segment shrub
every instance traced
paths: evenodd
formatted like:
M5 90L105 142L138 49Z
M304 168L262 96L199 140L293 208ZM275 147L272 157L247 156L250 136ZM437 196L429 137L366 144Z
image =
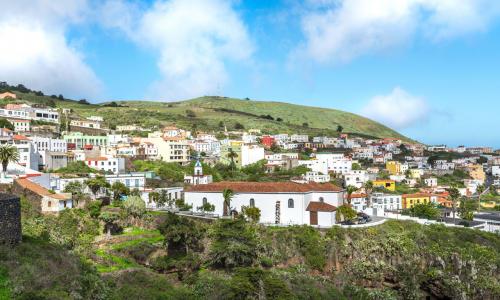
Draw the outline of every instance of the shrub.
M213 241L211 247L209 255L210 265L217 268L232 268L253 265L257 258L257 252L258 244L254 228L250 226L243 219L239 218L234 220L224 219L220 219L214 224L211 236Z
M123 202L123 206L127 213L135 218L139 218L143 216L146 211L146 207L145 203L140 196L130 196Z

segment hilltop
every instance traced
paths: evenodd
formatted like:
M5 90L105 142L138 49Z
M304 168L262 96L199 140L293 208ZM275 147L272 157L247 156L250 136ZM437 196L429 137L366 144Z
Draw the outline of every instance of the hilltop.
M225 126L229 130L254 129L260 129L265 133L301 133L313 135L334 135L339 125L343 127L343 132L364 137L389 138L398 138L409 141L409 139L386 126L355 114L338 110L279 102L267 101L259 101L213 96L207 96L184 101L172 102L137 101L115 101L97 104L91 104L84 100L76 101L59 96L47 96L37 92L30 91L26 92L14 91L20 99L35 103L40 103L59 108L72 108L73 114L83 117L98 115L104 117L106 125L112 128L118 125L136 124L148 128L174 124L183 128L210 131L218 131L223 130Z

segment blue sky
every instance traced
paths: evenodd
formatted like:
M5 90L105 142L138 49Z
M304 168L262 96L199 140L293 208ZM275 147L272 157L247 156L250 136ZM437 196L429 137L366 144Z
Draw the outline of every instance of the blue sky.
M14 84L21 83L48 93L60 93L77 99L86 98L96 102L114 99L144 99L160 101L170 101L214 94L235 97L280 101L345 110L375 119L415 139L429 144L444 143L451 145L489 145L500 148L500 131L498 125L500 106L500 2L491 0L311 0L299 1L161 0L143 1L111 0L107 1L77 0L54 3L41 0L0 1L7 17L0 19L0 39L13 41L12 45L0 47L0 78Z

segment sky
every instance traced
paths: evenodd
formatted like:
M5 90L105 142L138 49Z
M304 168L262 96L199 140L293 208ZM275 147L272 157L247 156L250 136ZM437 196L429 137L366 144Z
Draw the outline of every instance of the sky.
M114 100L140 100L173 101L211 95L278 101L343 110L359 114L380 122L416 140L429 144L465 145L472 146L487 145L500 148L500 1L496 0L156 0L143 1L124 0L0 0L0 80L13 84L21 83L32 89L78 99L84 98L94 102Z

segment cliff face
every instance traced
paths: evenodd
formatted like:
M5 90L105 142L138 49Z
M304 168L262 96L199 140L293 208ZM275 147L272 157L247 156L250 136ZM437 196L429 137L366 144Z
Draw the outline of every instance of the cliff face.
M8 244L12 245L20 242L22 234L21 229L21 211L20 200L17 196L9 194L0 193L0 244Z
M350 229L334 228L310 241L315 245L318 253L307 253L307 243L301 242L301 235L287 230L265 234L264 240L271 240L264 252L284 266L307 264L313 266L313 273L319 273L327 279L333 281L340 287L351 284L371 289L389 289L397 291L398 295L406 299L414 299L426 296L438 299L450 298L455 299L498 299L500 295L500 236L469 229L453 228L446 228L442 226L424 226L410 222L390 221L383 225L364 229Z

